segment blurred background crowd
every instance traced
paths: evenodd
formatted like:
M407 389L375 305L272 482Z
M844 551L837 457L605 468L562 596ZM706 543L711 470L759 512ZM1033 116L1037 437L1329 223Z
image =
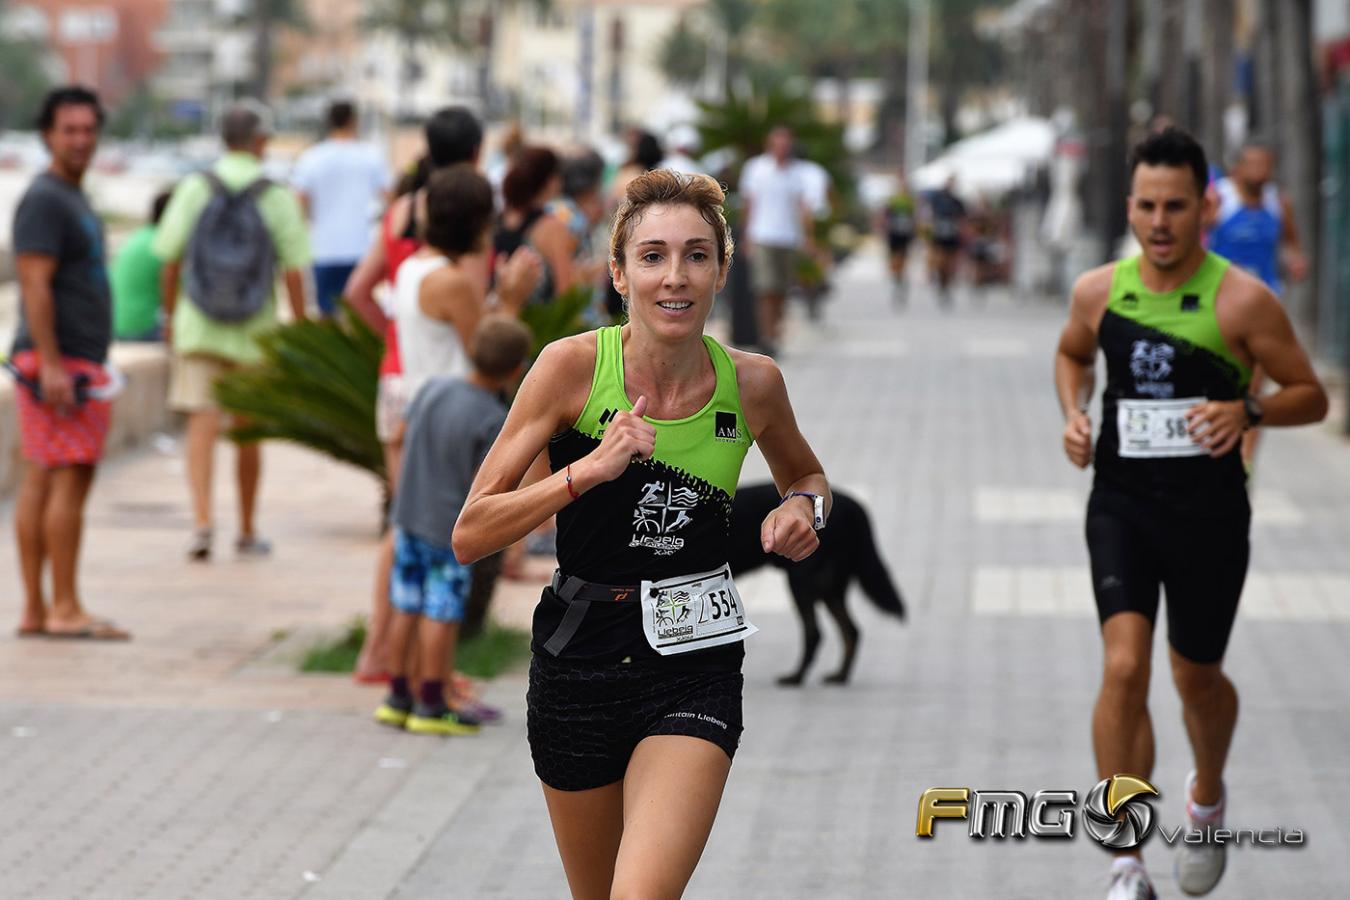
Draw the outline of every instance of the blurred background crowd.
M96 87L111 113L88 191L109 221L114 246L144 218L156 193L215 158L218 116L234 98L256 96L275 110L278 134L268 147L267 172L285 181L305 149L323 134L332 100L352 102L362 137L377 145L392 174L406 172L422 152L419 122L446 104L466 105L486 122L484 168L498 184L516 147L545 144L570 157L592 148L604 159L603 186L609 195L623 165L671 157L737 185L739 171L777 124L791 127L797 155L823 166L832 187L819 219L819 247L835 258L852 251L908 175L908 188L920 196L949 184L971 213L972 277L983 284L1010 280L1021 292L1062 291L1065 275L1111 257L1124 233L1124 153L1131 140L1158 121L1176 122L1200 136L1216 166L1224 167L1244 141L1257 136L1274 150L1275 179L1288 194L1313 268L1289 295L1296 319L1323 356L1341 360L1350 341L1350 262L1327 250L1344 245L1350 230L1350 193L1343 187L1350 158L1350 12L1342 0L1203 0L1185 5L1154 0L855 0L826 4L800 0L669 0L639 4L574 0L105 0L0 2L0 219L5 219L45 153L30 123L46 87L69 81ZM0 331L11 329L15 296L0 291ZM0 236L0 282L9 274ZM806 287L818 275L804 263Z

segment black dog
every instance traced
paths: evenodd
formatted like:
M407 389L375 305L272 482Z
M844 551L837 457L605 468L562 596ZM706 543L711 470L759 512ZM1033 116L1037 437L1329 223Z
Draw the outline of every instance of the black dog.
M827 684L845 684L851 674L861 634L845 607L845 594L854 577L879 609L904 620L905 604L876 548L869 517L859 502L841 491L833 489L833 505L827 526L820 534L820 546L812 555L798 564L763 550L760 536L763 520L781 501L773 483L738 486L734 500L729 563L734 576L769 564L787 571L790 589L803 627L804 646L801 662L797 670L778 679L779 685L799 686L813 661L821 639L815 611L816 602L823 602L839 628L845 649L839 669L825 678Z

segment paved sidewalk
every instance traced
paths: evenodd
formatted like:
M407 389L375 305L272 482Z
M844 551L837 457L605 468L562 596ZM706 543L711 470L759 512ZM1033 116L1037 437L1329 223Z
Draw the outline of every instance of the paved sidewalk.
M965 297L952 315L940 315L921 291L903 314L889 309L878 258L861 258L846 271L819 331L796 330L783 364L800 421L836 484L863 499L912 613L907 627L879 617L858 596L852 604L866 630L854 684L842 690L818 683L839 652L831 629L809 686L794 692L773 687L773 675L790 667L799 639L780 575L760 572L741 585L762 632L748 643L746 731L716 826L689 898L1104 897L1108 857L1082 836L1069 843L969 841L959 823L941 823L931 843L913 837L916 799L927 786L1087 792L1094 780L1087 726L1101 658L1082 547L1081 509L1090 478L1063 461L1049 372L1061 307ZM338 677L293 675L272 636L335 628L368 604L378 492L368 479L300 451L269 447L262 519L279 544L276 560L195 567L179 561L188 515L179 459L150 453L109 466L95 488L83 579L91 606L137 631L130 646L67 646L0 637L0 869L5 897L566 897L565 885L523 735L523 676L498 678L488 695L508 708L506 723L471 739L423 739L377 728L365 718L379 693ZM1350 745L1350 514L1350 446L1329 426L1269 434L1259 463L1252 580L1229 656L1244 705L1229 772L1232 824L1305 829L1305 849L1234 850L1216 898L1341 897L1350 869L1341 848L1350 834L1338 797L1350 784L1344 748ZM1160 639L1153 696L1162 825L1177 825L1186 745ZM1162 897L1178 897L1164 846L1155 837L1145 855ZM536 588L521 586L499 599L503 613L520 617ZM12 529L0 524L0 570L13 585ZM763 464L753 455L745 478L763 478Z

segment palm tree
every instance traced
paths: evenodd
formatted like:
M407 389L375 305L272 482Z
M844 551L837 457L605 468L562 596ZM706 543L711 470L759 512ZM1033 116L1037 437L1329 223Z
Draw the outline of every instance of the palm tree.
M856 43L860 29L861 13L859 2L818 3L813 0L771 0L764 6L764 21L767 31L777 39L785 58L795 60L811 78L834 75L839 86L837 118L841 121L848 121L850 102L850 83L861 52Z
M709 43L702 33L692 27L687 17L683 17L660 43L658 50L658 63L667 80L674 84L686 86L696 85L705 77Z
M270 96L273 76L275 35L279 27L287 27L300 31L309 30L310 22L301 0L253 0L251 20L254 31L254 79L251 87L252 95L265 102Z
M709 0L708 9L720 38L723 60L721 75L722 93L727 94L738 81L746 67L745 39L756 13L757 3L753 0Z
M720 102L699 101L700 117L698 128L703 149L710 152L722 148L733 148L737 154L736 170L747 159L762 152L769 132L777 125L786 125L806 151L808 157L825 167L841 194L850 192L852 183L841 125L822 122L817 116L814 105L808 94L791 92L776 81L769 80L754 84L748 93L731 92Z

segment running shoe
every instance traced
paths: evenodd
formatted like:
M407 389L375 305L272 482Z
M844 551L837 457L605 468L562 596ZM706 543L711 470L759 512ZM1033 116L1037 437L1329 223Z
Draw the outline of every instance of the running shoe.
M478 733L481 727L480 723L464 713L457 713L444 705L432 708L418 701L406 721L406 727L408 731L421 734L460 735L470 735Z
M244 558L260 558L270 556L272 551L272 545L269 540L255 535L251 535L246 537L242 536L236 540L236 555Z
M209 560L211 555L213 536L212 528L199 528L194 531L186 553L189 561L200 562Z
M1114 869L1110 888L1106 900L1157 900L1157 895L1141 862L1119 867Z
M1179 844L1175 859L1174 871L1179 886L1186 895L1199 896L1209 893L1216 886L1224 871L1226 862L1226 848L1224 844L1215 842L1189 843L1183 841ZM1226 796L1226 790L1218 805L1218 810L1211 816L1201 819L1196 817L1193 812L1192 789L1196 778L1193 770L1187 776L1185 787L1187 825L1189 829L1202 830L1207 827L1216 828L1222 825Z
M406 725L413 708L412 698L408 696L401 697L391 693L385 699L375 712L374 717L378 723L402 729Z

